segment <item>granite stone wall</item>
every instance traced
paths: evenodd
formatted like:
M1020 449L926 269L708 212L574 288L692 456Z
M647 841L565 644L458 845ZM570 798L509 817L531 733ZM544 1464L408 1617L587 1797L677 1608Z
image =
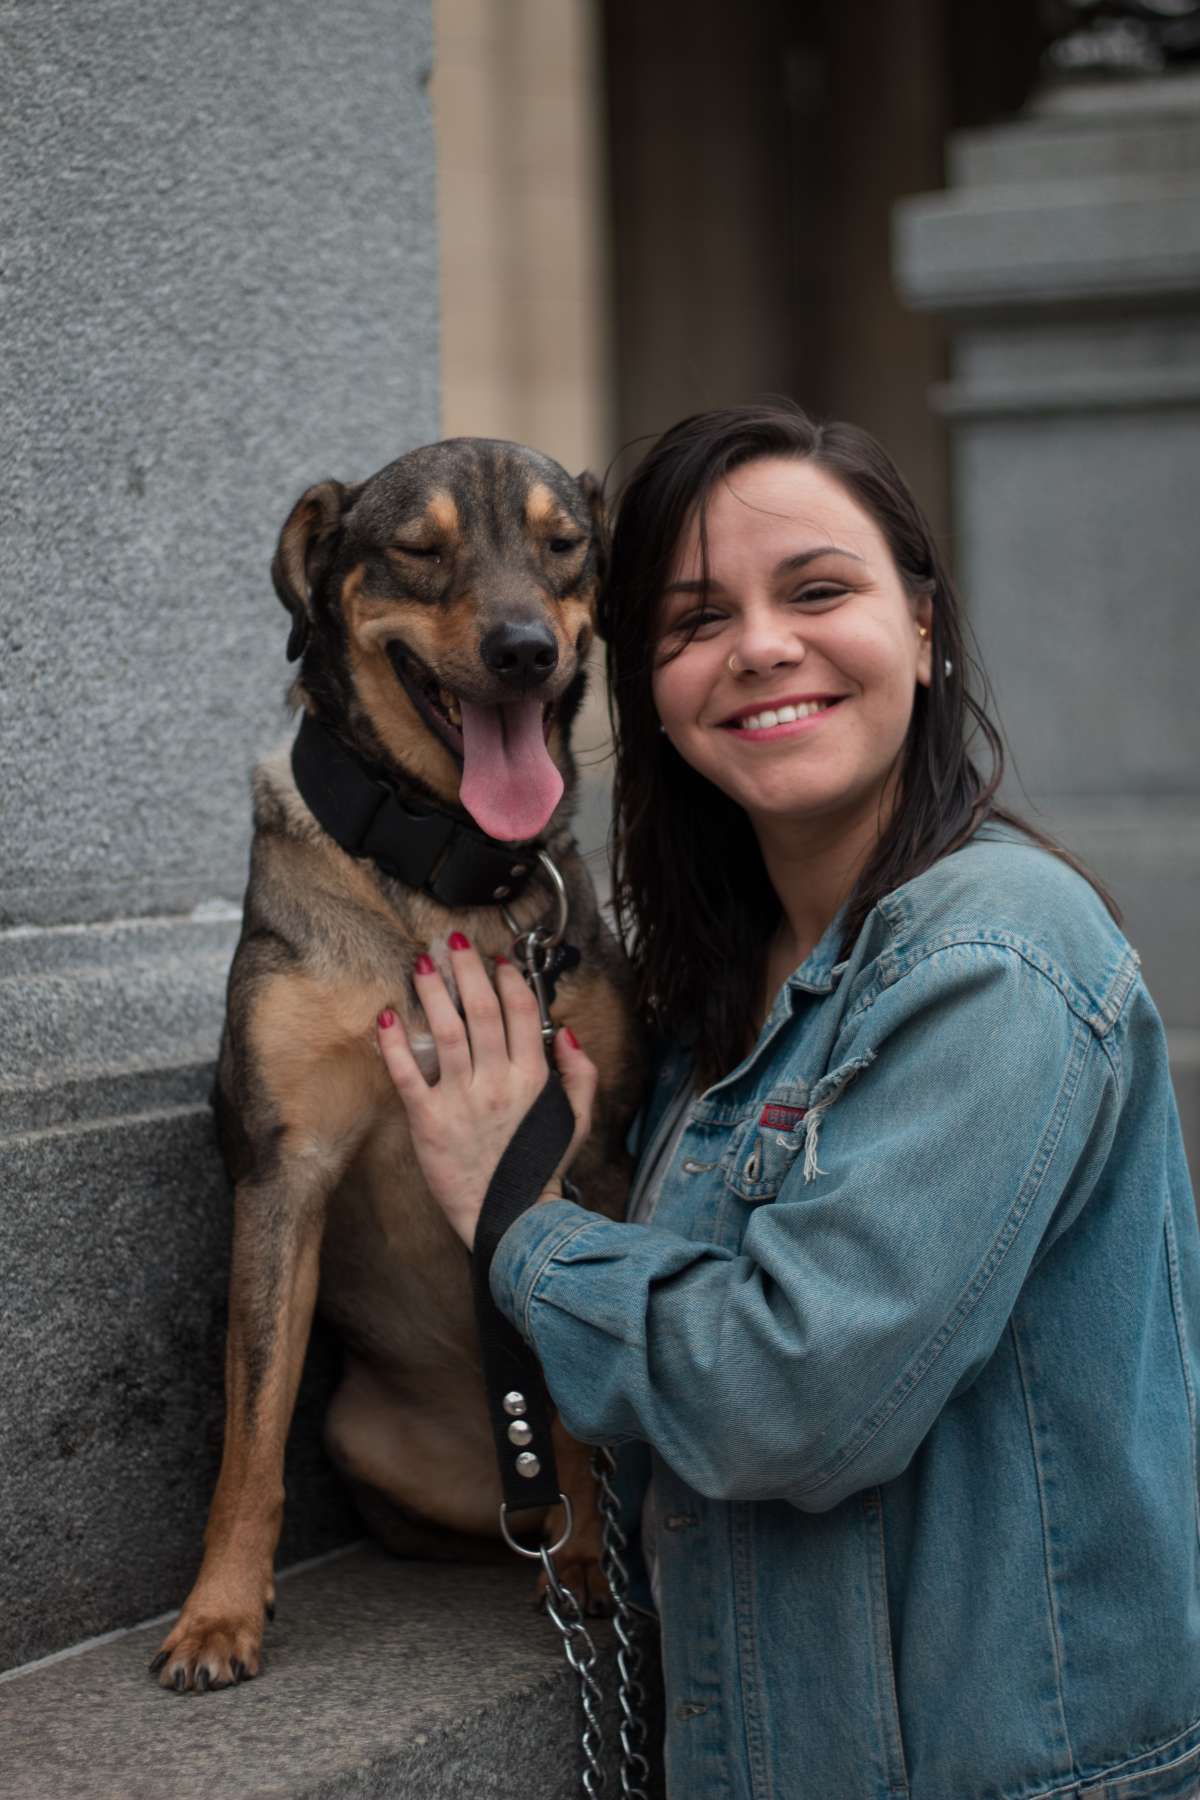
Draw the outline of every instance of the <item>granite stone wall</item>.
M5 346L0 371L6 501L0 516L0 1393L0 1669L179 1602L193 1570L221 1432L220 1360L229 1204L206 1103L246 866L251 763L284 729L286 619L267 578L275 536L294 497L320 476L358 477L437 432L437 311L433 149L427 92L432 52L427 0L366 0L335 10L308 0L107 0L15 0L0 18L0 238L4 243ZM317 1349L294 1445L285 1560L312 1554L358 1533L320 1455L316 1418L332 1367Z

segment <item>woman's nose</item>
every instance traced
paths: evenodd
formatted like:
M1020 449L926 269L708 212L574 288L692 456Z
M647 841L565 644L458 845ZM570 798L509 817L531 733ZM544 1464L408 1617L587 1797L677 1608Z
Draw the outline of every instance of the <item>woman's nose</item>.
M744 616L739 627L732 666L738 673L765 674L780 667L798 664L805 656L805 643L797 621L773 613L761 617Z

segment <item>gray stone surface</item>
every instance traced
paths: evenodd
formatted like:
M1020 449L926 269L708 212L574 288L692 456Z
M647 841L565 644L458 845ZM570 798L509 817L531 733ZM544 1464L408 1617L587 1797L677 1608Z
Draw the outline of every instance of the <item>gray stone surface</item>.
M437 431L437 294L429 0L366 0L335 15L314 0L198 0L187 8L120 0L93 9L62 0L15 0L0 16L0 234L3 238L5 327L0 383L5 491L0 572L0 1055L0 1542L0 1667L179 1603L195 1569L222 1436L221 1371L230 1205L206 1103L250 840L249 769L284 726L286 618L271 589L267 566L285 511L313 479L364 475ZM341 1544L360 1530L319 1447L319 1421L335 1358L317 1337L289 1450L283 1562Z
M895 221L898 280L913 304L945 310L954 321L951 376L931 397L950 421L957 567L1012 757L1006 797L1080 854L1113 888L1165 1022L1194 1171L1200 1173L1200 963L1195 927L1200 864L1200 718L1194 674L1200 652L1200 511L1195 502L1200 463L1200 75L1155 81L1050 90L1020 120L957 140L950 159L952 188L904 202Z
M206 1106L168 1107L136 1116L12 1135L0 1140L0 1281L4 1326L0 1338L0 1543L0 1669L182 1603L198 1565L204 1523L219 1460L223 1420L222 1372L231 1205ZM320 1446L320 1421L335 1378L336 1356L320 1334L312 1349L289 1447L282 1564L360 1537L361 1529Z
M186 910L214 895L240 899L248 838L248 768L280 726L286 621L266 573L276 536L289 505L312 479L361 476L437 431L434 165L427 92L432 42L427 0L364 0L335 14L315 0L198 0L187 7L123 0L92 8L66 0L16 0L0 21L0 233L5 245L5 352L0 364L5 499L0 584L0 765L3 769L0 921L48 923Z
M268 1800L268 1796L378 1800L573 1800L578 1792L576 1695L550 1622L533 1611L531 1573L517 1564L473 1569L392 1562L375 1549L361 1549L280 1582L276 1623L267 1629L265 1673L254 1682L208 1695L175 1696L158 1688L145 1672L162 1627L136 1631L0 1683L0 1765L5 1793L34 1800L155 1800L168 1791L179 1800ZM601 1677L611 1709L615 1688L610 1627L597 1626ZM607 1729L609 1791L617 1791L612 1711Z
M1179 70L1166 78L1124 81L1106 86L1101 117L1097 118L1096 91L1086 84L1052 87L1034 97L1021 120L957 134L949 145L948 166L951 185L956 188L998 187L1050 181L1092 181L1099 177L1190 175L1200 163L1200 76Z
M0 934L0 1132L24 1131L207 1100L221 1025L226 978L241 915L228 905L216 917L122 921L90 927L16 928Z
M1200 77L1189 75L1145 85L1139 106L1111 115L1108 86L1062 113L1031 117L969 138L950 157L954 186L900 203L896 214L895 273L902 294L912 306L957 312L1031 305L1043 308L1091 302L1167 300L1194 294L1200 282Z
M956 510L961 578L1021 776L1034 796L1130 794L1156 800L1194 798L1200 766L1200 707L1196 703L1197 569L1200 565L1200 516L1195 501L1200 455L1200 403L1192 410L1059 416L1051 419L971 421L955 434Z

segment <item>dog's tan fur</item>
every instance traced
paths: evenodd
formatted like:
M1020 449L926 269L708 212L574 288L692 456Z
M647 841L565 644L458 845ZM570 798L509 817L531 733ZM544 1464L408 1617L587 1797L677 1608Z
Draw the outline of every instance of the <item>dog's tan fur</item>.
M486 959L510 950L512 934L497 905L453 912L340 849L315 823L281 750L255 772L255 841L242 938L234 961L218 1080L219 1131L236 1198L226 1375L227 1437L199 1577L155 1664L166 1687L215 1687L257 1672L283 1505L282 1454L315 1307L333 1322L346 1344L345 1376L327 1418L327 1440L371 1527L393 1550L421 1554L492 1555L500 1495L478 1364L466 1255L416 1173L405 1118L376 1047L375 1018L385 1005L400 1010L420 1055L430 1048L410 981L414 957L428 948L441 960L450 930L464 931ZM595 488L529 451L488 441L458 440L412 453L356 489L326 481L302 496L282 530L274 572L303 660L293 697L409 796L458 811L459 762L415 706L387 649L398 642L450 690L485 701L491 679L479 660L481 633L509 614L546 621L560 658L546 692L555 705L548 744L568 789L542 839L565 875L581 965L561 978L553 1017L571 1026L601 1071L595 1127L574 1171L590 1206L617 1215L627 1175L621 1143L641 1078L623 967L568 832L571 718L581 690L604 548ZM590 1603L601 1602L598 1529L584 1451L556 1425L560 1474L578 1519L567 1576ZM513 905L522 927L545 917L549 898L535 882Z

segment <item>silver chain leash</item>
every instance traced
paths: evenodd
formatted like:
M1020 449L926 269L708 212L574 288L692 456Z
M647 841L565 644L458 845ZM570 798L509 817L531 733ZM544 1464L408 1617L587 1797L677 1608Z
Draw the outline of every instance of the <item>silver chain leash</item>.
M648 1800L644 1784L650 1778L650 1768L644 1749L646 1730L642 1659L627 1595L628 1573L623 1557L627 1542L619 1521L619 1503L611 1481L617 1467L612 1450L606 1446L594 1449L590 1465L598 1487L602 1523L602 1564L614 1603L614 1627L618 1642L618 1709L621 1752L620 1781L622 1800ZM599 1800L607 1784L601 1761L603 1738L600 1711L604 1699L595 1672L597 1652L574 1594L560 1580L553 1558L569 1539L572 1526L571 1508L563 1495L567 1524L556 1544L530 1551L517 1543L508 1532L506 1507L500 1510L503 1537L519 1555L540 1562L546 1578L545 1610L561 1636L566 1660L578 1679L583 1724L580 1736L582 1756L581 1786L586 1800Z
M614 1604L614 1626L618 1642L618 1698L621 1753L620 1774L622 1800L647 1800L643 1784L649 1780L650 1770L644 1751L646 1733L644 1685L642 1681L642 1654L628 1601L628 1571L622 1556L628 1544L619 1520L619 1503L611 1482L616 1470L616 1458L610 1446L599 1446L593 1450L591 1469L598 1486L603 1527L603 1565Z
M602 1725L600 1714L603 1698L595 1673L597 1650L585 1624L576 1597L560 1582L550 1550L542 1548L540 1556L547 1583L545 1601L547 1613L561 1635L566 1659L578 1678L583 1723L580 1740L583 1759L581 1785L587 1800L598 1800L606 1785L606 1778L600 1759L603 1747Z

